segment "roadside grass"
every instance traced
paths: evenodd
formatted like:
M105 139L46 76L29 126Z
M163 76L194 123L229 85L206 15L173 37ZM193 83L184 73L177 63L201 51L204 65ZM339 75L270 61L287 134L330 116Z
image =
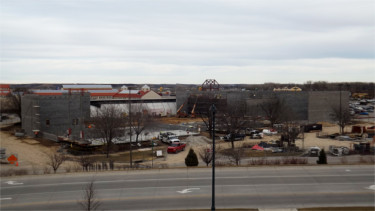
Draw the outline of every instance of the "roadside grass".
M28 173L27 169L9 169L7 170L1 170L0 173L0 177L6 177L15 176L28 175Z
M221 211L258 211L258 209L250 209L242 208L244 209L240 208L232 208L234 209L229 208L227 209L216 209L214 210ZM189 209L187 210L178 210L181 211L209 211L212 209Z
M300 208L296 210L300 211L374 211L375 207L319 207L315 208ZM244 209L236 208L230 209L232 208L229 208L225 209L216 209L214 210L221 211L259 211L259 209ZM186 210L179 210L182 211L208 211L212 209L188 209Z
M315 208L299 208L298 211L374 211L375 209L375 207L319 207Z
M279 156L281 157L298 156L304 155L303 154L303 152L292 152L274 153L271 151L258 151L250 149L245 149L245 153L244 157L279 157Z
M128 151L124 152L122 152L111 154L110 154L108 159L106 156L106 154L102 154L90 155L91 158L97 162L105 162L111 160L121 163L128 163L130 160L130 152ZM132 152L132 156L133 162L139 160L145 161L149 161L152 160L152 150L147 150L149 151L134 151ZM164 147L154 147L154 152L155 154L157 150L163 150L166 148ZM154 159L156 158L154 155Z

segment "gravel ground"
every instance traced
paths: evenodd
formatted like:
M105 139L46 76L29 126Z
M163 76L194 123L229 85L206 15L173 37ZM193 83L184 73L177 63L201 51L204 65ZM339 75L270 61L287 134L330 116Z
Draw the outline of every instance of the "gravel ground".
M8 155L12 153L17 154L19 161L19 166L15 167L14 165L4 164L0 165L2 171L11 168L43 168L47 161L47 157L46 153L57 150L59 146L50 146L48 147L41 144L33 139L25 138L27 139L20 139L15 137L4 131L0 131L0 142L1 148L5 148ZM211 139L203 136L194 136L190 135L182 140L187 143L186 150L176 154L165 154L165 158L158 158L154 160L154 166L182 167L185 166L184 160L190 148L193 148L198 154L200 150L211 147ZM317 138L315 133L306 133L304 143L301 139L296 141L296 145L302 149L303 144L305 149L312 146L317 146L328 151L329 145L352 147L355 142L349 141L342 141L331 139L325 139ZM361 160L361 156L346 156L345 158L329 156L329 163L335 163L339 164L345 162L351 163ZM261 141L267 141L276 140L280 137L277 134L272 136L266 136L262 139L250 139L247 137L242 141L237 141L235 145L240 145L244 143L249 144L255 144ZM327 126L323 128L323 132L330 134L338 132L339 128L336 126ZM225 142L221 140L217 140L217 148L225 149L230 147L230 143ZM317 158L308 158L310 164L315 164ZM254 158L244 159L243 164L247 164L248 160ZM200 160L200 166L205 166L204 162ZM351 127L349 125L346 130L348 133ZM374 125L370 123L366 123L365 126ZM146 162L145 165L150 165L150 162ZM178 129L174 127L170 126L172 129ZM265 158L269 160L274 158ZM63 165L71 165L67 163Z

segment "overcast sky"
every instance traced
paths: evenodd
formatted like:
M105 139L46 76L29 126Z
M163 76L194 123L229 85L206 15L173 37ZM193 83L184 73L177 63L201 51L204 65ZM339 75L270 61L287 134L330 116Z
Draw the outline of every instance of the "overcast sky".
M206 79L215 79L222 84L275 82L282 83L301 83L320 80L332 82L345 81L375 82L375 0L188 0L184 1L180 0L1 0L0 22L1 36L1 83L187 83L200 84Z

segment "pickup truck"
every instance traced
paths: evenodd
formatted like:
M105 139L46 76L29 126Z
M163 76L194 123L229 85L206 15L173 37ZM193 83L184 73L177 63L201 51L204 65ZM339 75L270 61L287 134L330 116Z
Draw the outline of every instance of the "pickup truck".
M185 151L184 150L186 146L186 144L185 143L181 143L177 142L179 143L175 142L177 143L172 143L171 146L168 147L167 150L168 153L177 153L181 151Z
M163 142L168 142L166 141L172 138L175 138L176 136L177 135L171 132L160 132L159 136L159 140Z

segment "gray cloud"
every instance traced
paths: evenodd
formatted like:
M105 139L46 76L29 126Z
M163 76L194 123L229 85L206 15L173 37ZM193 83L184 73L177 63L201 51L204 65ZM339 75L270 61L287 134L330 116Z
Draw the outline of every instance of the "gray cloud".
M304 1L292 0L280 1L276 0L230 1L176 1L172 0L134 1L97 0L91 1L57 1L3 0L2 4L1 23L1 82L20 81L24 82L41 80L60 82L74 82L78 78L84 82L96 82L100 79L107 83L117 81L119 77L103 73L110 73L125 77L118 82L137 82L200 83L205 78L196 78L195 73L201 77L220 78L227 83L245 83L243 78L249 78L247 83L268 81L289 82L303 82L309 80L329 80L334 81L369 80L368 78L352 77L352 72L356 71L360 75L367 74L370 69L374 69L373 59L375 55L374 2L365 0L329 0ZM41 75L37 77L29 71L35 71ZM24 76L19 78L15 72ZM340 80L335 78L339 72ZM315 76L317 71L321 76ZM66 73L72 74L69 78Z

